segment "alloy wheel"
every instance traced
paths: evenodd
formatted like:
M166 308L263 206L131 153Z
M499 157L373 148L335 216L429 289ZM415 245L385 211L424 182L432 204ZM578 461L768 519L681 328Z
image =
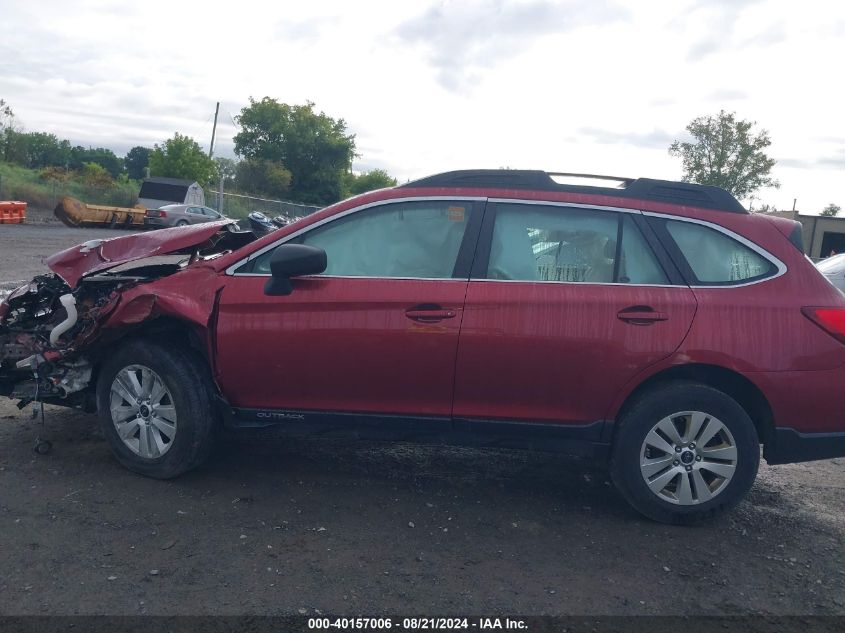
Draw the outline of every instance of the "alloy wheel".
M737 447L733 436L724 423L709 414L698 411L682 411L665 417L652 427L642 444L640 455L640 468L643 479L650 490L662 500L679 505L695 505L709 501L725 490L737 468Z
M149 368L142 365L130 365L120 370L113 380L110 391L110 408L112 422L119 437L133 453L147 459L154 459L162 456L172 447L176 432L177 417L171 393L159 375Z

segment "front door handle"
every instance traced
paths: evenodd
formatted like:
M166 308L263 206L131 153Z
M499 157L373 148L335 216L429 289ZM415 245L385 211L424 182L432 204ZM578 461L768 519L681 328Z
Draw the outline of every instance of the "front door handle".
M436 304L420 304L407 309L405 312L406 317L412 320L423 323L435 323L447 319L454 318L457 314L455 310L449 309L445 309L441 306Z
M617 317L621 320L634 325L650 325L656 322L668 320L668 315L664 313L655 311L650 306L633 306L619 311Z

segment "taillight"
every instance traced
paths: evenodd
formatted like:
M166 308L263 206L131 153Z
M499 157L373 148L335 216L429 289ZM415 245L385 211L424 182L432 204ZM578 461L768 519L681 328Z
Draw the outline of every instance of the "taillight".
M841 342L845 344L845 308L806 307L802 307L802 313L829 334Z
M158 217L167 217L167 212L162 210L158 212Z

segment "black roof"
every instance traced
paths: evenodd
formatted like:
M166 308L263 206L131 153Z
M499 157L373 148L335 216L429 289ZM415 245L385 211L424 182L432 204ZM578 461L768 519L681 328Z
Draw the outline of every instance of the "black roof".
M192 186L196 182L192 180L182 179L163 177L152 177L144 179L144 183L149 183L173 185L188 187Z
M501 169L497 170L460 170L441 173L404 184L402 188L473 188L486 187L502 189L519 189L578 193L663 202L738 213L749 213L734 196L720 187L690 183L642 178L633 179L585 174L554 173L537 170L518 170ZM552 176L620 181L620 187L561 184L554 180Z
M177 203L184 203L189 189L196 181L171 178L160 178L149 178L144 180L139 191L139 198L151 200L166 201Z

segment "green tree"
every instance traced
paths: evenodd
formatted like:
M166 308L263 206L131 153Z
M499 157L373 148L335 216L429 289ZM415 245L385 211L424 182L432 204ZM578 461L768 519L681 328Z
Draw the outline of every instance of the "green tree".
M758 213L777 213L778 209L773 205L767 203L763 203L759 208L753 210L753 212Z
M231 187L235 185L235 180L239 163L235 160L223 157L214 157L214 161L216 168L216 181L220 181L222 178L225 187Z
M362 173L357 175L351 172L347 172L345 176L343 198L378 189L397 186L397 179L393 178L385 171L381 169L374 169L370 171Z
M53 134L34 132L27 133L13 132L12 149L12 161L25 167L33 169L39 169L50 166L65 167L69 161L71 148L68 140L61 141Z
M177 132L174 137L165 141L161 147L157 143L149 156L149 165L152 176L179 178L196 181L202 185L211 183L216 173L215 165L213 161L192 138L182 135Z
M764 150L772 144L767 131L751 132L755 122L736 119L736 115L722 110L715 116L704 116L695 119L685 128L693 138L692 142L675 140L668 149L671 156L681 157L683 165L683 181L722 187L738 198L746 198L763 187L779 187L780 183L769 176L776 161L768 156Z
M149 165L149 160L152 149L141 146L135 146L129 150L124 159L124 164L128 177L139 181L146 176L145 170Z
M11 108L4 99L0 99L0 132L9 125L9 122L14 116L13 112Z
M289 196L292 174L280 163L267 160L253 159L246 159L237 164L235 184L240 191L247 193L270 197L283 198Z
M821 216L833 217L837 216L841 209L840 206L833 203L831 203L824 207L824 208L820 213Z
M297 201L318 204L328 204L339 200L342 196L344 178L355 155L355 135L348 133L344 119L336 120L321 112L315 112L314 103L308 102L304 105L289 105L265 96L260 102L250 98L250 105L242 109L236 120L242 129L234 138L236 154L249 159L260 159L282 164L291 174L290 196Z
M80 146L76 146L70 149L69 168L82 171L86 163L94 163L104 168L112 178L116 178L123 172L124 166L123 159L117 156L112 150L105 148L87 148Z
M4 161L26 167L28 167L29 156L28 137L26 134L9 126L5 131L4 136Z
M8 160L7 153L7 134L12 128L12 122L14 118L14 114L11 108L4 99L0 99L0 156L4 160Z

